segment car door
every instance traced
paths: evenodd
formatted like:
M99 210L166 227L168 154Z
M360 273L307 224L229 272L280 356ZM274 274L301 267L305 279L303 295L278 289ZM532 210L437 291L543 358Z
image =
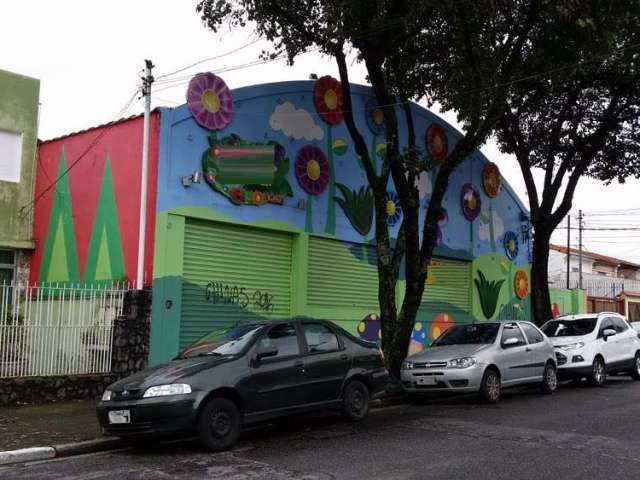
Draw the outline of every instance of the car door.
M295 321L276 324L267 330L255 344L251 356L250 374L245 379L241 381L239 387L245 400L248 413L262 412L292 408L305 402L304 393L305 380L304 371L304 361L302 355L302 344ZM277 348L277 353L270 357L257 360L257 352Z
M340 395L343 383L351 365L351 356L345 348L335 331L326 324L321 322L302 322L302 336L306 350L305 361L305 374L306 380L305 397L308 403L318 403L338 399Z
M548 358L549 347L541 331L531 324L526 322L520 322L519 324L523 331L528 342L529 346L533 353L533 363L531 367L531 375L537 377L542 377L544 371L544 367Z
M615 329L612 319L609 317L605 317L601 319L597 339L599 350L603 357L606 365L608 366L616 362L616 359L618 355L618 346L616 343L617 334L609 337L605 340L603 333L605 329Z
M502 331L500 344L501 346L501 353L503 376L503 383L516 383L528 378L533 377L533 369L532 365L535 363L533 350L529 347L521 330L517 323L504 323ZM513 345L505 345L505 341L510 338L515 338L519 341Z
M622 317L611 317L613 323L617 333L616 351L617 362L631 362L635 355L635 345L634 332Z

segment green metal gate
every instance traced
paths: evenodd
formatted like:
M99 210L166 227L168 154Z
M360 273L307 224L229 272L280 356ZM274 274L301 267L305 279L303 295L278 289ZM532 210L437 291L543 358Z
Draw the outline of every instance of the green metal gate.
M263 319L277 319L291 316L291 308L292 235L270 230L192 219L187 219L185 226L182 302L180 333L180 349L215 329L231 326L239 322Z

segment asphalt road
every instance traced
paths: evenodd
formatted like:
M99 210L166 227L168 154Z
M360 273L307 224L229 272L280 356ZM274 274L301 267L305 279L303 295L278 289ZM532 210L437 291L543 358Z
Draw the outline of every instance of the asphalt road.
M237 449L221 454L204 452L194 441L182 441L1 468L0 479L78 479L192 479L219 478L227 480L263 479L268 480L381 479L560 479L565 480L640 479L640 383L624 377L613 377L604 388L594 389L587 386L563 386L551 397L541 396L534 388L509 391L498 405L483 405L468 397L432 399L411 404L375 409L365 422L357 424L346 423L332 413L286 420L246 431Z

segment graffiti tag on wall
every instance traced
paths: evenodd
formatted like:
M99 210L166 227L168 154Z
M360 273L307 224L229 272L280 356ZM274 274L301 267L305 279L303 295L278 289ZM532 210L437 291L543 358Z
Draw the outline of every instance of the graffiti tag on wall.
M268 314L272 313L275 307L274 302L274 296L266 291L258 289L248 289L248 288L216 281L208 283L205 289L205 295L206 301L215 304L234 305L238 305L244 308L251 306Z

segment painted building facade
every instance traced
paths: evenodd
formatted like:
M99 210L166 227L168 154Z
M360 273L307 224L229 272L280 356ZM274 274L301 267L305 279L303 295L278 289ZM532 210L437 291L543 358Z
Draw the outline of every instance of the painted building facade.
M74 285L81 284L97 285L115 282L126 282L136 278L137 261L143 118L139 116L43 142L39 146L39 166L36 177L35 198L34 235L37 246L32 262L31 281ZM152 276L159 119L159 113L154 111L151 117L150 144L150 159L145 256L145 284L150 285Z
M28 278L32 251L35 245L32 232L33 210L32 206L34 174L36 154L39 95L39 80L9 72L0 70L0 283L13 281L26 282Z
M234 324L237 320L278 318L301 315L334 320L353 333L369 340L379 339L376 268L371 196L365 177L342 117L342 93L338 82L325 76L317 80L259 85L230 91L221 78L206 73L193 78L187 93L187 105L161 111L155 253L151 364L169 360L183 347L213 329ZM452 323L530 317L530 226L526 209L502 179L496 166L477 151L453 174L444 203L446 213L441 220L439 243L410 348L418 351ZM370 88L354 85L352 90L355 119L380 167L385 147L383 123ZM438 162L460 137L460 133L434 114L417 105L412 105L417 130L424 148ZM402 210L391 183L387 195L387 224L393 238L397 234L402 218ZM432 174L424 172L418 180L423 219L431 193ZM397 294L402 295L402 279Z

